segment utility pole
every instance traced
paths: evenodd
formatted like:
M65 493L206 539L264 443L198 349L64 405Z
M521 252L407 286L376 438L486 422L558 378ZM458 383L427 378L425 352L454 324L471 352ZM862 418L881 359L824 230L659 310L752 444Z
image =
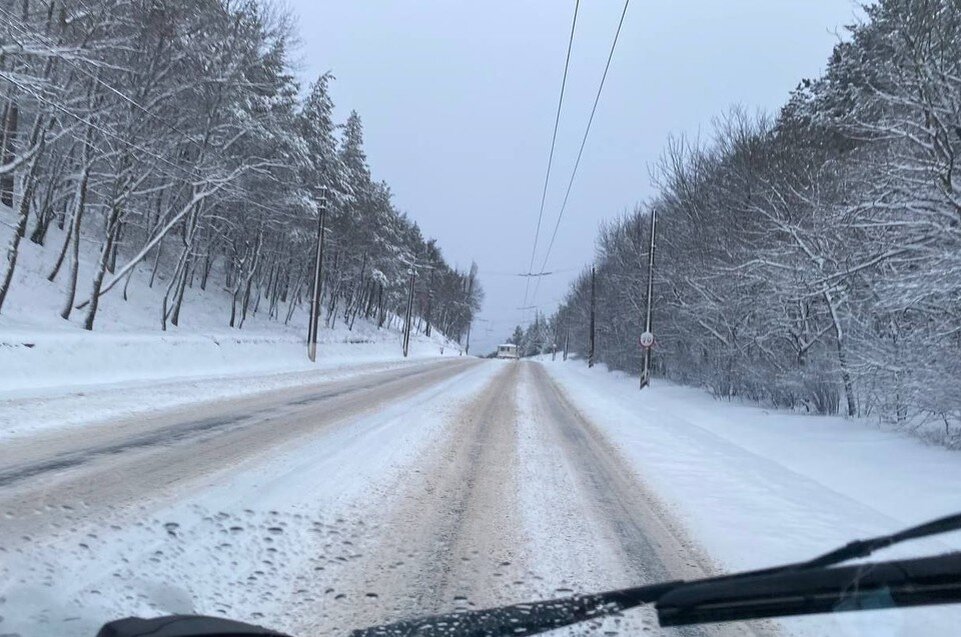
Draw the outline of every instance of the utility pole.
M556 360L556 356L558 339L558 323L555 315L555 320L553 332L552 337L552 342L551 346L552 350L552 362Z
M568 357L571 330L570 323L570 319L568 319L566 326L566 333L564 346L563 353L563 361L567 361Z
M650 384L650 365L651 349L654 343L654 338L652 330L652 316L653 294L654 271L655 239L656 208L651 208L650 239L647 298L645 330L640 339L640 343L644 350L643 363L640 379L640 389L644 388Z
M318 221L314 275L308 330L308 357L311 362L316 362L316 357L322 278L322 269L324 246L326 213L327 209L327 187L323 186L321 192L320 207Z
M413 300L414 296L415 270L413 264L410 269L409 289L404 333L403 340L403 354L405 358L407 357L409 352L410 332L412 313Z
M427 302L426 323L425 336L430 337L432 330L432 317L433 285L433 269L431 269L428 277Z
M470 303L473 291L473 287L477 272L477 264L472 262L467 285L467 296L468 312L471 313L471 320L468 325L467 331L465 348L463 353L469 356L470 340L471 328L473 320L473 315Z
M588 367L593 367L595 362L595 347L596 339L595 335L596 319L596 270L592 264L591 275L591 289L590 312L589 345Z

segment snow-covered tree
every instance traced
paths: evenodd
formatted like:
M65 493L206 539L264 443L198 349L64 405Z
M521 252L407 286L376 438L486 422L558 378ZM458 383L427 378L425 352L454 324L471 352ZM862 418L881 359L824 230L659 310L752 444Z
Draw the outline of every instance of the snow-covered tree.
M0 198L14 210L0 274L0 312L12 284L22 239L44 244L52 225L64 230L60 244L49 248L59 256L48 277L65 287L61 316L93 330L102 297L127 293L135 268L151 268L150 285L164 281L158 327L177 326L189 312L190 300L213 281L231 294L229 306L223 308L225 322L240 329L249 315L264 310L271 319L290 321L309 296L319 214L326 201L328 226L322 290L329 325L342 320L351 327L359 314L384 324L404 308L409 264L430 265L432 276L418 276L418 295L430 300L414 307L418 322L435 324L455 338L463 337L483 295L473 270L465 273L450 265L410 219L394 207L388 186L373 179L366 157L361 117L353 112L342 126L334 120L329 73L317 78L302 100L287 54L293 34L290 18L271 3L258 0L173 0L153 3L122 0L0 0ZM82 241L99 245L99 257L89 281L80 280L79 247Z
M851 28L849 39L837 45L823 77L803 81L779 114L770 120L736 110L718 119L713 141L697 145L673 139L655 172L658 194L634 213L603 228L597 240L597 357L615 368L638 370L641 309L646 303L648 208L657 206L659 222L654 304L655 371L678 380L710 387L720 397L740 396L820 413L870 414L901 423L942 422L948 439L961 438L961 399L954 380L961 374L961 193L957 162L961 148L961 12L954 0L882 0L866 7L866 21ZM580 275L553 320L571 332L571 349L586 353L590 278Z

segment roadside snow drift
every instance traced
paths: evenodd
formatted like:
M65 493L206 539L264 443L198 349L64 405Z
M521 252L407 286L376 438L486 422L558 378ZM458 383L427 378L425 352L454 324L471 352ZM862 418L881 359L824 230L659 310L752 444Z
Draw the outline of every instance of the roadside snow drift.
M838 418L800 415L714 400L708 393L655 379L651 388L638 392L636 378L586 367L581 361L542 362L583 413L601 429L632 464L639 478L657 493L705 549L729 571L758 568L810 558L855 539L892 532L961 510L961 455L902 435L880 431L868 423ZM954 635L961 624L961 607L944 606L782 620L785 633L804 635ZM892 549L871 558L880 560L961 549L961 532Z

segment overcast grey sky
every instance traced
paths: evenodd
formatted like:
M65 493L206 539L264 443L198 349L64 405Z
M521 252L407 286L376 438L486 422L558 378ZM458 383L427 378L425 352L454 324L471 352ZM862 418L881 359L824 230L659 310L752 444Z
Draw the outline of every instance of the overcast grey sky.
M490 349L531 313L521 312L525 280L510 274L527 271L539 207L574 0L287 0L299 20L302 46L298 56L303 84L329 69L337 78L331 88L340 119L356 108L364 120L368 158L375 176L391 184L397 206L418 222L426 235L436 237L447 259L465 268L476 259L487 298L473 337L478 349ZM535 303L549 313L563 296L573 275L593 259L593 240L600 221L618 216L652 195L649 172L671 134L710 136L712 118L736 104L774 113L801 79L819 74L841 31L859 13L853 0L632 0L575 184L547 269L561 272L543 281ZM582 0L536 268L554 225L623 4L622 0Z

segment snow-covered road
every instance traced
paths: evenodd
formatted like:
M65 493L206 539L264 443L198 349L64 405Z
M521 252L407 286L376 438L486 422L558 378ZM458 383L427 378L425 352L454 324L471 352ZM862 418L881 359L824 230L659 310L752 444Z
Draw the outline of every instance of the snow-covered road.
M634 479L596 429L566 400L546 373L536 364L459 359L430 362L160 412L126 422L42 430L8 440L0 464L0 511L4 511L0 574L0 630L23 634L92 635L98 623L117 616L190 611L226 615L267 624L301 635L345 634L346 629L412 616L712 572L712 567ZM638 613L605 622L604 629L632 633L657 629L652 614Z
M304 616L296 609L335 584L334 566L351 560L355 552L348 537L363 537L364 523L390 500L387 490L441 425L459 395L473 395L492 373L473 359L453 359L253 395L243 399L199 405L125 422L41 431L37 436L7 441L0 463L0 511L4 512L0 539L0 631L32 635L95 635L97 623L125 614L189 611L220 613L292 627Z
M634 406L638 396L616 376L578 366L456 358L367 371L102 423L41 429L4 440L0 476L0 635L94 635L98 624L119 616L194 612L235 617L302 635L345 635L349 629L426 614L565 595L669 579L700 577L733 568L770 565L782 555L739 555L751 545L783 547L767 525L772 512L750 488L760 471L771 486L797 484L800 503L811 480L799 480L805 446L794 448L792 471L745 461L744 445L764 442L731 424L721 442L692 438L693 392L676 399L663 390L644 395L644 408ZM851 628L852 623L743 624L677 631L658 629L652 612L641 610L567 633L717 635L815 633L818 627ZM811 503L793 519L786 504L779 516L788 552L814 553L825 537L795 548L809 518L822 519L831 502ZM696 413L704 426L720 423L732 406L718 405L719 414ZM875 634L885 624L877 613L868 625ZM842 525L851 503L832 518ZM724 498L712 511L705 502Z
M377 526L385 531L368 537L360 556L338 581L338 590L349 600L377 599L377 603L332 605L321 601L297 632L306 635L335 634L335 627L385 623L408 617L499 605L685 576L704 576L712 567L688 559L691 547L682 532L653 510L654 503L595 430L565 398L540 366L524 362L490 364L499 370L482 391L463 401L433 443L424 449L404 483L398 486L385 515L377 517ZM641 611L593 625L570 629L560 634L666 633L687 635L754 634L743 625L735 631L719 628L660 631L652 612Z
M448 379L478 363L473 359L456 359L364 374L342 380L293 387L155 413L130 421L111 421L96 425L47 430L30 437L20 436L6 442L0 464L0 486L11 487L9 494L0 494L0 506L21 523L36 527L46 523L44 514L18 515L51 501L82 501L99 508L124 506L134 502L169 497L181 499L185 493L225 472L236 473L245 463L272 456L283 445L320 435L331 425L370 414Z

